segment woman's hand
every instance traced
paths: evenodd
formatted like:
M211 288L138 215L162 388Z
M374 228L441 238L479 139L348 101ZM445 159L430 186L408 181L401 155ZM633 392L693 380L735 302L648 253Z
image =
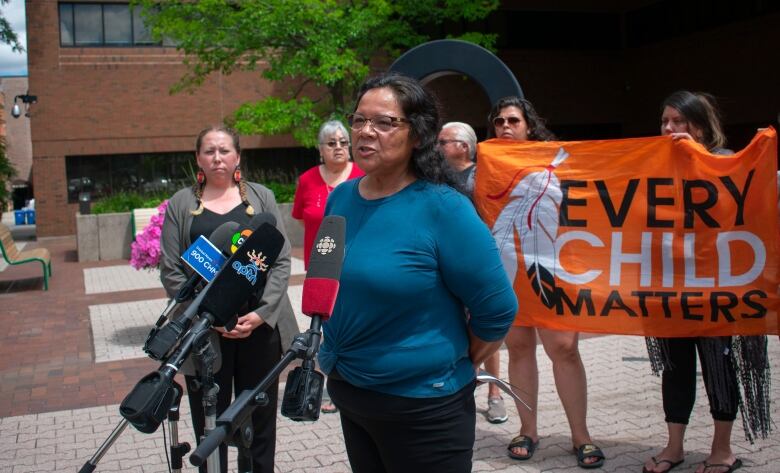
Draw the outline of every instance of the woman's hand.
M688 139L694 141L695 141L693 137L689 133L685 132L681 132L683 133L672 133L668 136L671 136L674 141L676 141L682 139Z
M243 316L239 317L235 327L230 331L226 331L223 329L219 330L224 338L236 339L240 339L248 337L254 329L265 323L261 316L255 312L249 312Z

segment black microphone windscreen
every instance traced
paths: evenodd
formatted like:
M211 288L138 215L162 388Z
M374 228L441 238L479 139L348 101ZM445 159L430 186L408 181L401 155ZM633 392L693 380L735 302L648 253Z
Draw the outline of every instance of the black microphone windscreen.
M226 247L229 248L233 234L237 231L240 226L238 223L230 221L224 223L215 229L208 238L211 243L217 248L223 251Z
M244 242L254 230L266 223L276 227L276 219L274 215L268 212L262 212L262 213L255 215L247 224L236 229L233 234L229 242L222 248L224 253L229 255L235 253L236 251Z
M264 223L268 223L273 226L276 226L276 220L275 216L271 213L267 212L263 212L254 216L250 221L247 226L252 229L258 228Z
M264 223L247 237L241 246L224 265L208 288L199 309L200 312L207 312L215 318L213 326L224 326L230 321L247 301L252 294L261 286L267 272L275 262L284 245L284 237L271 223Z
M333 310L338 292L340 276L344 260L346 223L344 218L340 216L326 216L320 226L311 251L309 261L309 266L304 282L302 296L302 313L311 316L317 315L326 319L330 316Z

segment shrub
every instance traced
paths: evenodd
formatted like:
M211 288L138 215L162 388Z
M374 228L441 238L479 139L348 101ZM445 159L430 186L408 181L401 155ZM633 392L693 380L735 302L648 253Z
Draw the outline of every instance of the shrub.
M102 198L92 203L92 214L114 213L121 212L129 212L136 208L150 208L159 206L163 201L169 197L167 194L144 194L132 192L120 192L107 197Z
M151 269L159 267L159 262L161 254L160 243L162 226L164 221L168 201L164 200L158 207L158 214L150 219L150 223L136 236L136 240L131 245L131 250L130 265L136 269Z
M263 184L270 189L274 193L277 203L288 203L293 202L295 192L296 188L296 184L284 184L277 182L268 182Z

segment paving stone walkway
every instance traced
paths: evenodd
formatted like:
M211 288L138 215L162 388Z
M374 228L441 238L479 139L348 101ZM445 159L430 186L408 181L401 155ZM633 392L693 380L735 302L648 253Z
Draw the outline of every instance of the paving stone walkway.
M139 342L161 311L166 296L160 287L124 289L86 294L86 271L124 265L120 262L77 263L74 237L34 241L28 246L44 245L52 250L54 275L48 292L42 292L42 277L34 271L16 267L0 273L0 321L5 329L0 334L0 473L78 471L119 422L118 404L141 377L159 366L141 354ZM651 375L642 337L603 336L583 338L580 349L588 372L589 424L593 438L609 457L604 467L592 471L639 472L645 459L661 450L665 437L659 379ZM539 417L541 444L531 463L513 461L506 456L506 444L518 432L519 423L515 407L508 404L510 421L494 426L478 415L473 467L474 472L579 472L571 447L568 426L554 387L550 361L539 346L537 353L540 371ZM276 466L277 472L350 472L341 434L338 414L321 416L318 422L296 423L279 415ZM97 471L160 472L167 471L163 430L147 435L128 427L98 465ZM780 434L750 445L746 442L738 419L732 438L736 454L745 461L744 472L780 473ZM711 424L703 384L699 383L696 408L688 430L686 463L674 471L690 473L707 457L711 435ZM770 336L769 347L773 370L772 401L778 400L780 392L780 341ZM179 428L181 441L194 442L185 398ZM291 278L290 295L294 306L299 309L302 278L299 274ZM486 407L487 387L481 386L475 394L480 412ZM501 376L506 378L506 354L503 350ZM777 402L772 403L773 419L780 418ZM299 326L308 327L308 318L299 314ZM197 471L187 463L185 471Z

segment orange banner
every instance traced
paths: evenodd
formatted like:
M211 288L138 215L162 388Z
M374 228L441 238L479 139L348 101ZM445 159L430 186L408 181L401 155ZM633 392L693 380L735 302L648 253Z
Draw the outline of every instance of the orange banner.
M714 156L692 140L673 141L669 137L573 142L522 142L494 139L479 144L474 201L496 239L506 269L520 302L515 324L560 330L670 337L778 333L778 239L777 134L771 127L758 133L747 148L732 156Z

